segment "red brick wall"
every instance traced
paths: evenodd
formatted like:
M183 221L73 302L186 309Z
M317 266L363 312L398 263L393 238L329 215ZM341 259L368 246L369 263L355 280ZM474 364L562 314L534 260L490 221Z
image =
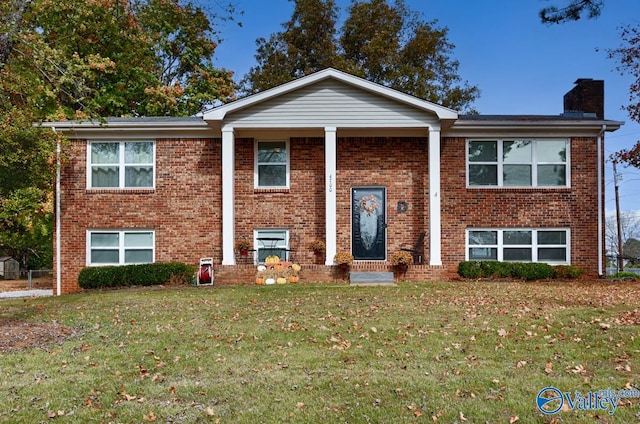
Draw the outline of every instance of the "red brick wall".
M542 188L538 189L483 188L473 189L466 189L465 158L465 138L442 140L442 233L443 237L442 248L443 262L450 269L455 269L458 263L465 259L465 230L471 227L514 227L529 227L533 228L556 227L566 227L571 229L571 263L583 268L592 276L597 276L597 147L595 138L572 138L571 143L571 187L555 189Z
M337 250L351 250L351 186L387 186L387 198L388 244L390 252L405 243L413 244L426 224L424 192L427 184L427 138L338 138L337 163L337 225L338 229ZM252 139L236 140L236 194L235 205L237 237L245 237L251 239L255 228L288 228L297 241L295 259L304 263L314 263L314 257L308 246L315 238L324 240L325 231L324 152L324 138L292 138L290 146L291 170L289 190L254 190L254 143ZM398 213L396 205L400 199L410 203L407 213Z
M221 145L218 139L161 139L156 142L156 190L86 190L86 141L72 141L62 173L62 293L78 291L77 275L86 262L86 229L154 229L156 236L156 261L179 261L196 264L200 257L213 256L217 267L216 282L251 282L254 269L244 266L239 274L221 265ZM447 270L451 276L465 256L465 230L470 227L571 227L571 261L593 275L597 273L596 147L595 138L574 138L571 144L571 187L559 189L466 189L465 139L445 138L442 142L441 194L442 210L442 257L444 267L411 267L408 276L413 279L438 278ZM428 259L428 138L338 138L337 161L337 250L351 250L351 186L387 186L387 244L389 254L402 245L415 243L421 231L427 231L425 254ZM288 228L295 243L295 261L311 265L316 261L307 246L315 238L324 239L325 224L324 161L324 138L291 138L291 184L288 190L254 190L254 140L236 139L235 184L235 238L246 237L252 240L254 228ZM330 268L320 267L303 268L302 279L333 279ZM408 202L408 210L403 213L397 211L397 201ZM357 264L359 268L388 266L383 264Z
M235 224L236 238L253 239L253 230L264 228L281 228L290 229L291 249L296 249L295 256L296 261L305 262L313 262L313 254L307 247L311 241L318 237L324 240L325 228L324 164L324 138L291 138L290 143L290 189L254 189L254 139L236 139L235 181Z
M388 255L405 244L413 245L417 240L421 231L426 231L428 227L428 138L380 138L338 138L337 181L336 185L337 195L337 250L351 250L351 186L385 186L387 190L387 245ZM397 212L397 201L406 201L409 209L405 212Z
M221 165L219 140L205 139L162 139L156 141L156 190L86 190L86 141L72 141L67 155L70 159L63 165L61 186L62 276L62 292L67 293L80 290L77 284L78 273L86 264L86 229L154 229L156 237L155 261L180 261L196 265L201 257L212 256L220 258L221 248Z

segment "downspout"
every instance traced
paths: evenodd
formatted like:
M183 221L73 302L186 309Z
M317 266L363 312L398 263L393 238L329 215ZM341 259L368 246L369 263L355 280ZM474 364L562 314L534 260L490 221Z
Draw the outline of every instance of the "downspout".
M603 278L603 225L604 227L603 218L603 192L602 181L603 159L602 151L603 143L603 135L606 130L606 124L603 124L597 138L597 193L598 221L597 232L598 266L598 273L599 277Z
M56 295L61 296L61 216L61 144L59 138L56 136L56 182L55 211L56 229L55 233L56 259ZM55 127L52 127L53 132L57 135Z

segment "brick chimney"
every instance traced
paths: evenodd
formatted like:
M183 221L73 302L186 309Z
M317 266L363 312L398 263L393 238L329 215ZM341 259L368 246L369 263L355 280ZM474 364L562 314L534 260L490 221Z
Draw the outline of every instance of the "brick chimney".
M596 118L600 119L604 119L604 80L594 80L590 78L581 78L574 81L575 87L564 95L564 110L565 114L578 112L595 114Z

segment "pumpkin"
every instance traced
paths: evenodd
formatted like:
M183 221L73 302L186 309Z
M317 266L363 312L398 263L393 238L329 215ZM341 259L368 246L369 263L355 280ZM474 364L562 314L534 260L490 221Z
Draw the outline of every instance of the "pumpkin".
M273 269L278 270L283 270L284 268L283 264L279 262L273 265Z
M289 278L289 282L292 283L298 283L299 279L300 278L296 275L291 275Z
M263 277L256 277L256 284L260 285L264 285L265 283L265 278Z
M274 255L270 255L265 258L265 264L276 264L280 262L280 258L278 256Z
M272 285L276 283L276 280L273 278L268 278L265 280L265 284L268 285Z
M278 279L277 277L276 283L279 284L285 284L287 283L287 279L283 277L279 277Z

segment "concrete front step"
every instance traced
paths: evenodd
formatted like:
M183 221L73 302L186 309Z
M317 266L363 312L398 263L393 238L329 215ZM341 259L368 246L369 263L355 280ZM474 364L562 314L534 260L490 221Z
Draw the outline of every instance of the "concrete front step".
M349 276L351 285L394 285L394 276L393 272L350 272Z

